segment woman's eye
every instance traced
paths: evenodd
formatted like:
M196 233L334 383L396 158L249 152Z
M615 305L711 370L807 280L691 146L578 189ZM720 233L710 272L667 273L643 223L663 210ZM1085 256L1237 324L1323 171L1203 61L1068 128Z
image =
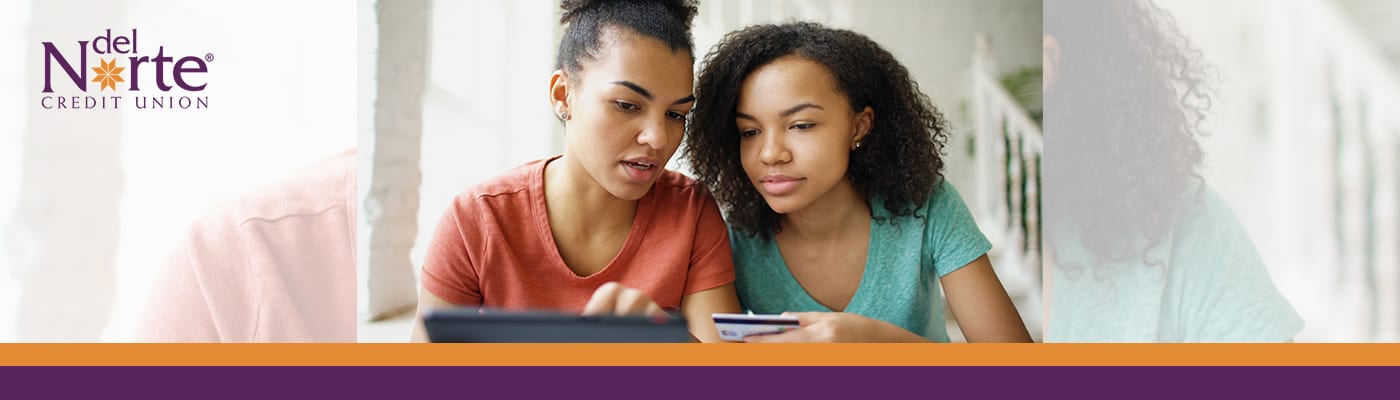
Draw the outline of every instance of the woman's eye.
M743 138L751 137L756 135L760 132L759 131L755 129L752 129L748 130L741 130L739 135Z
M621 110L626 111L636 111L640 109L640 106L630 103L622 101L614 101L615 105Z
M816 125L813 123L799 123L794 125L793 124L792 129L801 130L807 130L812 128Z
M677 121L685 121L687 116L685 113L675 112L676 111L671 111L667 113L668 118Z

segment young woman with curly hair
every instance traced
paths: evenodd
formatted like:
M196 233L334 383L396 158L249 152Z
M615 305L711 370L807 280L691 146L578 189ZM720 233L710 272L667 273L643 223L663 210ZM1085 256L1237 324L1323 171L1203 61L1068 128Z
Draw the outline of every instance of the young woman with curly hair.
M794 313L802 327L781 334L746 337L751 342L804 341L948 341L939 289L940 283L968 341L1030 341L1029 335L987 259L990 243L979 231L960 195L942 176L941 150L948 138L944 120L904 67L888 52L864 35L808 23L754 26L726 35L705 59L696 89L697 102L684 153L697 177L709 187L727 215L736 271L736 284L742 306L756 313Z
M1303 328L1303 321L1273 283L1263 259L1229 205L1200 175L1206 158L1199 139L1207 134L1202 124L1211 105L1214 71L1177 27L1172 14L1147 0L1052 0L1045 3L1043 46L1046 100L1044 185L1047 310L1045 342L1279 342L1291 340Z

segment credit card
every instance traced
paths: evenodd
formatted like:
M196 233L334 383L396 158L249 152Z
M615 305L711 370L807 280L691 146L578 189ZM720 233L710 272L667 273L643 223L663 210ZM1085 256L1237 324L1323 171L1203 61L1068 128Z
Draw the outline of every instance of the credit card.
M718 332L723 340L730 341L742 341L745 336L754 335L775 334L798 328L799 326L798 318L794 316L784 316L773 314L736 314L716 313L712 316Z

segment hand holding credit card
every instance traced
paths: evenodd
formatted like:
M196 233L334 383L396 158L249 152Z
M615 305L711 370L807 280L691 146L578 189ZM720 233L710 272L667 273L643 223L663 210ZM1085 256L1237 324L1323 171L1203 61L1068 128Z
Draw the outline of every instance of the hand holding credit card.
M712 315L717 330L724 341L743 341L745 336L753 335L776 334L796 329L800 326L797 316L786 316L770 314L740 314L716 313Z

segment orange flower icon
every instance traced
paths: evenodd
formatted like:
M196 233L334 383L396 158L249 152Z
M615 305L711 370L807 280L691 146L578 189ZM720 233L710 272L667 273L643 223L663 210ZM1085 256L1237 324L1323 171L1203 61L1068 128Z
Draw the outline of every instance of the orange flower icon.
M100 59L101 64L100 68L96 67L92 68L96 75L92 81L101 83L101 91L110 87L112 90L116 90L116 82L126 82L120 75L125 68L116 66L115 59L109 61Z

